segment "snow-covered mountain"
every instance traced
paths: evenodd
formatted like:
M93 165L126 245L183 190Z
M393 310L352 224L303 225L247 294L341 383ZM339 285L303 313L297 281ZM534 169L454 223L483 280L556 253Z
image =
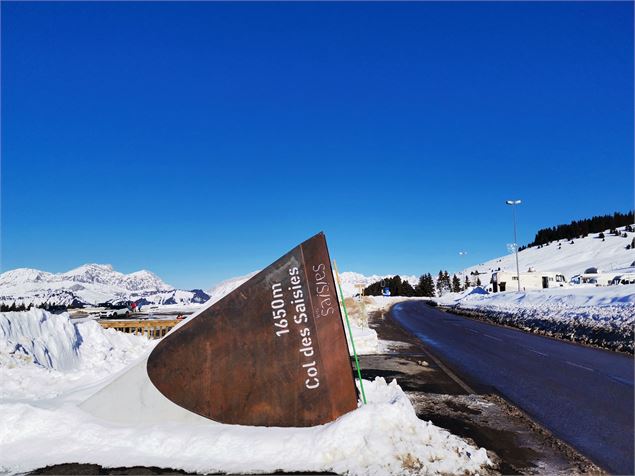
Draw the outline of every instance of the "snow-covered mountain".
M630 246L635 236L635 232L628 232L625 227L620 227L620 236L611 235L608 230L604 231L604 240L599 233L593 233L583 238L578 238L571 240L558 240L545 245L527 248L518 253L520 272L526 272L530 267L537 271L554 271L563 273L568 281L572 276L583 273L588 268L595 267L600 272L611 272L619 270L630 271L635 265L635 250ZM515 255L511 253L505 256L472 266L457 274L463 282L465 275L469 276L471 280L475 282L478 271L478 277L483 285L490 283L491 273L498 270L515 272L516 268Z
M223 297L228 294L232 291L237 288L249 279L257 274L260 271L255 271L246 275L227 279L211 287L207 292L210 297L210 302L215 302L219 300Z
M143 270L128 274L124 274L113 269L111 265L87 264L63 273L51 273L35 269L21 268L8 271L0 275L0 303L32 304L37 305L44 303L63 305L95 304L102 302L123 300L140 301L145 304L186 304L207 302L209 296L200 290L189 291L176 289L162 281L159 277L147 270Z

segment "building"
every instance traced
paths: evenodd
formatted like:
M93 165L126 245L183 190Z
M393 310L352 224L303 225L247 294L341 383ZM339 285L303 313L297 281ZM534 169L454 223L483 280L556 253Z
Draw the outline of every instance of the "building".
M520 274L520 278L521 290L532 290L556 287L561 287L565 285L566 279L564 275L558 272L543 272L529 271ZM492 274L490 282L492 286L492 292L518 291L517 282L518 277L516 273L507 271L497 271Z

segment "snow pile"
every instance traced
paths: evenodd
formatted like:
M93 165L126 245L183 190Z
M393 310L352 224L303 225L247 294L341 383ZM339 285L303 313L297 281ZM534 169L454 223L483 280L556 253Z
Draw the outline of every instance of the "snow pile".
M0 313L0 358L3 363L12 361L14 365L30 361L42 367L60 370L69 370L77 367L79 360L78 352L80 345L81 337L75 326L71 323L67 316L56 316L40 309L33 309L29 311L14 313Z
M484 448L478 449L448 432L418 418L409 400L395 381L388 384L381 378L363 383L369 403L329 424L308 428L270 428L220 424L197 416L190 422L164 421L159 414L154 421L134 425L103 420L81 409L78 405L105 385L123 368L148 354L153 345L144 338L103 329L94 321L73 324L66 315L53 315L41 310L27 312L0 314L2 331L0 335L2 392L0 399L0 440L2 444L0 474L22 473L50 465L73 462L98 464L106 467L131 466L159 466L203 473L236 473L329 471L351 474L476 474L492 464Z
M115 425L95 418L71 404L60 401L55 407L33 403L0 403L0 438L3 442L3 457L0 463L0 472L25 472L44 466L69 462L92 463L108 466L154 466L176 468L190 472L209 473L223 472L234 473L329 471L351 474L476 474L491 463L484 448L478 449L444 430L418 419L407 397L395 381L388 384L381 378L364 382L369 403L329 424L310 428L269 428L226 425L209 421L200 424L162 423L159 416L156 423L135 426Z
M407 300L425 300L429 298L369 296L364 296L363 301L358 297L352 298L348 296L345 300L355 346L358 355L378 354L390 352L394 347L400 345L392 341L385 341L379 339L376 331L369 327L368 319L371 313L376 312L387 312L390 307L399 302ZM353 356L350 334L345 323L346 334L349 347L349 353Z
M619 285L606 287L585 287L553 288L521 292L510 292L486 294L476 293L472 290L461 293L450 293L436 300L439 304L449 306L459 311L479 314L474 317L484 317L499 323L549 335L616 350L633 352L635 316L635 285Z
M111 329L103 329L96 321L88 321L75 324L69 318L68 314L55 315L40 309L34 309L24 312L14 312L0 313L0 398L49 398L54 397L72 388L74 382L93 383L114 372L121 370L151 349L155 343L142 336L121 333Z

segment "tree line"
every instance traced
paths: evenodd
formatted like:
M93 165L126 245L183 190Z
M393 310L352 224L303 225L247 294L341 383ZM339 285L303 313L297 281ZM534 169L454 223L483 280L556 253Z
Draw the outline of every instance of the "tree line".
M476 282L471 282L467 275L462 283L460 279L455 273L451 278L447 271L440 270L437 276L436 281L430 273L421 275L417 284L413 287L408 281L404 280L398 275L375 282L364 289L364 295L379 296L383 294L384 288L388 288L391 296L422 297L432 297L441 296L449 292L460 292L469 288L475 285L480 287L481 283L480 279L477 275Z
M634 211L626 213L616 212L612 215L595 216L588 219L576 220L572 222L538 230L533 241L527 246L537 246L547 244L553 241L561 240L565 239L570 240L584 237L591 233L599 233L608 230L614 230L620 227L624 227L629 226L634 223Z
M52 304L45 302L39 304L34 306L31 302L27 306L23 301L21 304L17 305L15 301L10 304L4 303L0 303L0 312L16 312L27 311L34 307L43 309L48 311L52 311L67 310L67 306Z

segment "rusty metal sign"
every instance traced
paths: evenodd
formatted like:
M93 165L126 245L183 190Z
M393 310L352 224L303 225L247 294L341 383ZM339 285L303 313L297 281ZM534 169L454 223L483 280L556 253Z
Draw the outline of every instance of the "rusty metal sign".
M148 360L147 369L151 381L162 394L181 407L218 422L244 425L298 427L319 425L333 420L357 407L357 398L340 309L324 234L319 233L295 248L226 296L165 337L152 352Z

